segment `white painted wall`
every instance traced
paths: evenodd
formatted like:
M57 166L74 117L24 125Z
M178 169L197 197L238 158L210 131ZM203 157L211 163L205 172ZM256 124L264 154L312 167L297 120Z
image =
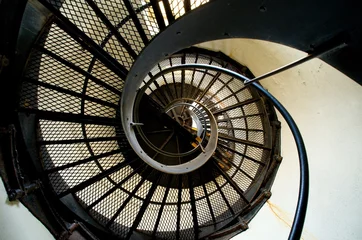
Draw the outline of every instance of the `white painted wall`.
M0 179L0 240L35 240L33 239L42 240L50 240L54 239L54 238L47 229L43 226L41 222L36 219L21 203L17 201L13 202L9 202L7 198L8 198L2 181Z
M295 68L265 80L261 82L289 111L298 125L304 138L309 157L310 169L310 198L303 238L307 240L323 239L334 240L349 239L347 240L362 239L362 173L362 148L361 144L362 128L362 87L332 67L317 58ZM298 194L299 174L298 158L293 138L285 122L282 120L282 153L284 158L272 190L272 197L250 224L250 229L234 238L251 240L256 239L287 239L294 214ZM221 51L248 67L257 76L295 60L307 54L275 43L245 39L232 39L205 43L198 46L213 50Z

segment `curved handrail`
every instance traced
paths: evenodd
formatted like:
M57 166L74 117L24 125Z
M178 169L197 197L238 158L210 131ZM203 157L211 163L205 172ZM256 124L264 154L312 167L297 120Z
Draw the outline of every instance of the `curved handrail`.
M231 70L225 68L212 65L200 64L183 64L181 65L177 65L170 67L159 73L160 74L165 74L177 70L182 70L198 68L205 69L222 72L222 73L230 75L237 79L244 81L245 84L251 84L273 103L273 104L283 117L287 123L292 133L295 140L298 151L299 158L300 172L300 180L298 201L294 218L292 227L289 236L288 240L295 240L300 239L305 220L308 201L309 187L309 171L307 155L303 139L299 130L295 122L289 113L281 103L271 94L259 84L256 82L252 82L248 83L250 79L238 73Z

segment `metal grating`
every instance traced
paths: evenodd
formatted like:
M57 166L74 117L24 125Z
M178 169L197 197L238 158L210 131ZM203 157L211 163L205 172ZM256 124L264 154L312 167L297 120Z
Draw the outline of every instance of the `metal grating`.
M47 170L56 167L62 166L76 161L80 159L84 159L90 157L88 149L85 143L79 143L75 144L57 144L45 146L41 147L41 154L44 165L45 170ZM56 158L56 161L53 159Z
M47 34L45 39L42 39L44 43L44 47L53 53L57 55L63 59L76 65L77 66L82 68L83 70L87 70L93 56L89 52L84 50L84 48L73 39L64 31L60 28L54 23L49 26L49 33Z
M184 1L180 0L172 0L171 3L171 10L175 18L176 19L180 17L185 14L185 10Z
M191 0L191 9L194 9L200 6L209 2L209 0Z
M253 183L265 176L261 174L270 161L270 144L267 137L270 133L263 103L257 93L239 81L214 71L196 69L175 71L164 75L151 84L146 93L162 106L176 98L185 97L198 99L211 109L218 120L219 132L226 137L219 140L218 150L204 167L187 175L172 176L151 169L139 159L130 147L123 132L120 119L119 104L125 80L109 63L118 64L128 72L137 56L147 44L165 26L159 26L159 17L150 0L72 1L48 0L57 9L91 40L86 44L73 36L67 28L75 30L72 26L66 26L56 16L50 21L32 52L24 77L21 95L20 110L34 114L37 120L39 155L46 175L59 198L69 195L74 196L95 220L122 238L129 238L135 230L152 238L167 239L196 239L207 236L239 215L250 204L242 197L249 191L259 191L258 187L252 189ZM191 50L186 50L158 63L145 80L149 81L151 76L171 66L187 63L200 63L227 67L234 70L239 68L217 56ZM165 8L176 19L192 9L209 2L200 0L184 1L163 1ZM95 12L92 2L112 25L107 23L100 14ZM162 13L165 25L169 25L165 13ZM220 172L216 167L226 165ZM256 102L241 104L251 99Z
M108 33L107 29L100 19L90 6L84 2L65 0L48 0L49 4L50 3L56 8L68 19L77 26L97 43L101 43Z

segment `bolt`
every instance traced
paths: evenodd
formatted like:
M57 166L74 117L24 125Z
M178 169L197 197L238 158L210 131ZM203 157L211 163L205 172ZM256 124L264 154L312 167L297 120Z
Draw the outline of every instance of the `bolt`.
M275 155L274 158L277 162L281 162L283 158L283 157L279 155Z
M9 60L8 59L4 57L2 60L2 65L4 66L8 66L9 64Z
M265 191L264 194L265 198L269 198L268 199L271 197L272 193L269 191Z
M280 128L281 126L281 122L279 121L272 121L272 123L276 128Z
M16 193L14 192L9 193L9 197L8 195L9 201L13 201L16 200Z
M268 9L264 6L262 6L259 8L260 12L266 12L267 10Z
M240 226L242 230L247 230L248 229L248 225L246 221L242 220L239 225Z

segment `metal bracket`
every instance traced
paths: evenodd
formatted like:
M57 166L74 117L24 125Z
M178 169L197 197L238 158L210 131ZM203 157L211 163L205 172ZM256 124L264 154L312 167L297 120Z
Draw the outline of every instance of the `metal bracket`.
M24 185L24 189L10 189L8 195L9 201L14 201L19 199L40 188L41 184L42 183L38 180L33 183L28 184Z
M229 239L237 234L234 233L239 233L244 231L248 229L249 228L248 224L249 223L240 217L237 218L237 223L233 225L219 231L211 235L207 238L208 240L215 239L221 239L219 240Z
M67 230L62 233L57 239L58 240L65 240L69 239L69 238L75 230L79 227L79 223L76 221L70 225L67 229Z
M18 156L17 146L16 141L16 131L14 125L10 125L6 127L0 127L0 174L4 182L5 187L8 194L9 201L13 201L18 199L30 193L39 188L41 184L39 180L29 183L25 183L23 175L19 165Z
M283 157L281 155L277 154L276 153L273 157L279 164L283 159Z

